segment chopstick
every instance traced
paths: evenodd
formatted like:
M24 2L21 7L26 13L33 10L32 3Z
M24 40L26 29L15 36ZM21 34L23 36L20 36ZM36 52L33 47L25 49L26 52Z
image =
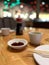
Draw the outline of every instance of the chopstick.
M49 51L43 50L37 50L29 48L28 50L29 52L38 54L46 58L49 58Z

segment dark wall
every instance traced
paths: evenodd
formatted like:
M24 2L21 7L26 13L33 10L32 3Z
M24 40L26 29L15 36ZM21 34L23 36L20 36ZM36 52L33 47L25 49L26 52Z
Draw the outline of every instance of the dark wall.
M23 25L27 27L31 27L40 28L49 28L49 22L44 21L46 22L44 22L40 21L40 22L36 20L37 21L24 21ZM0 28L4 27L8 27L12 29L15 29L16 27L16 22L13 18L5 17L4 18L0 18Z
M0 28L4 27L8 27L12 29L14 29L16 25L16 21L12 18L6 17L2 18L0 18Z
M40 28L49 28L49 22L33 22L33 27Z

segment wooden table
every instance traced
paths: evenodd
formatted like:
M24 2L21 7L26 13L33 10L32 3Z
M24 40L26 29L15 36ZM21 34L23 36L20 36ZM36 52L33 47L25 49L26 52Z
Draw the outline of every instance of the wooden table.
M43 36L40 44L42 45L43 44L49 44L49 29L42 29L38 28L40 29L36 28L38 29L32 28L32 29L28 30L30 29L24 30L24 31L23 35L18 36L20 35L15 35L15 32L11 33L7 36L2 36L0 33L0 65L38 65L35 61L33 56L27 56L28 53L27 50L29 48L35 49L34 48L38 46L30 45L29 41L30 42L29 36L28 33L30 31L38 31L43 32ZM14 50L8 47L7 43L10 39L14 39L15 38L23 38L27 40L28 42L28 44L26 48L20 51Z

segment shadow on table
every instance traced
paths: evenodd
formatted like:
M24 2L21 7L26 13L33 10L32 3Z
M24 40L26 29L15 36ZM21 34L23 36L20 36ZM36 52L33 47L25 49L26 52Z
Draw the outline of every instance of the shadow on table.
M35 64L38 65L40 65L36 62L35 58L34 60ZM33 58L34 58L34 57L33 56Z
M29 45L32 46L36 47L40 45L42 44L37 45L33 44L30 42L29 41Z
M49 38L46 38L45 41L49 42Z
M25 47L21 49L14 49L8 46L7 49L8 51L13 52L15 53L24 51L27 47Z

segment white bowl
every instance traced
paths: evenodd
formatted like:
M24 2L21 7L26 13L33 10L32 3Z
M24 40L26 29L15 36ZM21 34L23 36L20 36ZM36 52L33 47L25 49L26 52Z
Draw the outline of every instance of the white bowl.
M2 35L9 35L10 31L10 28L1 28Z
M29 32L29 36L31 44L37 45L41 45L40 44L42 37L43 33L41 32Z
M25 47L25 45L26 47L28 43L27 40L23 39L16 38L16 39L9 40L8 42L8 46L9 46L14 49L21 49ZM11 45L15 42L18 43L19 42L23 42L24 44L20 46L13 46Z

